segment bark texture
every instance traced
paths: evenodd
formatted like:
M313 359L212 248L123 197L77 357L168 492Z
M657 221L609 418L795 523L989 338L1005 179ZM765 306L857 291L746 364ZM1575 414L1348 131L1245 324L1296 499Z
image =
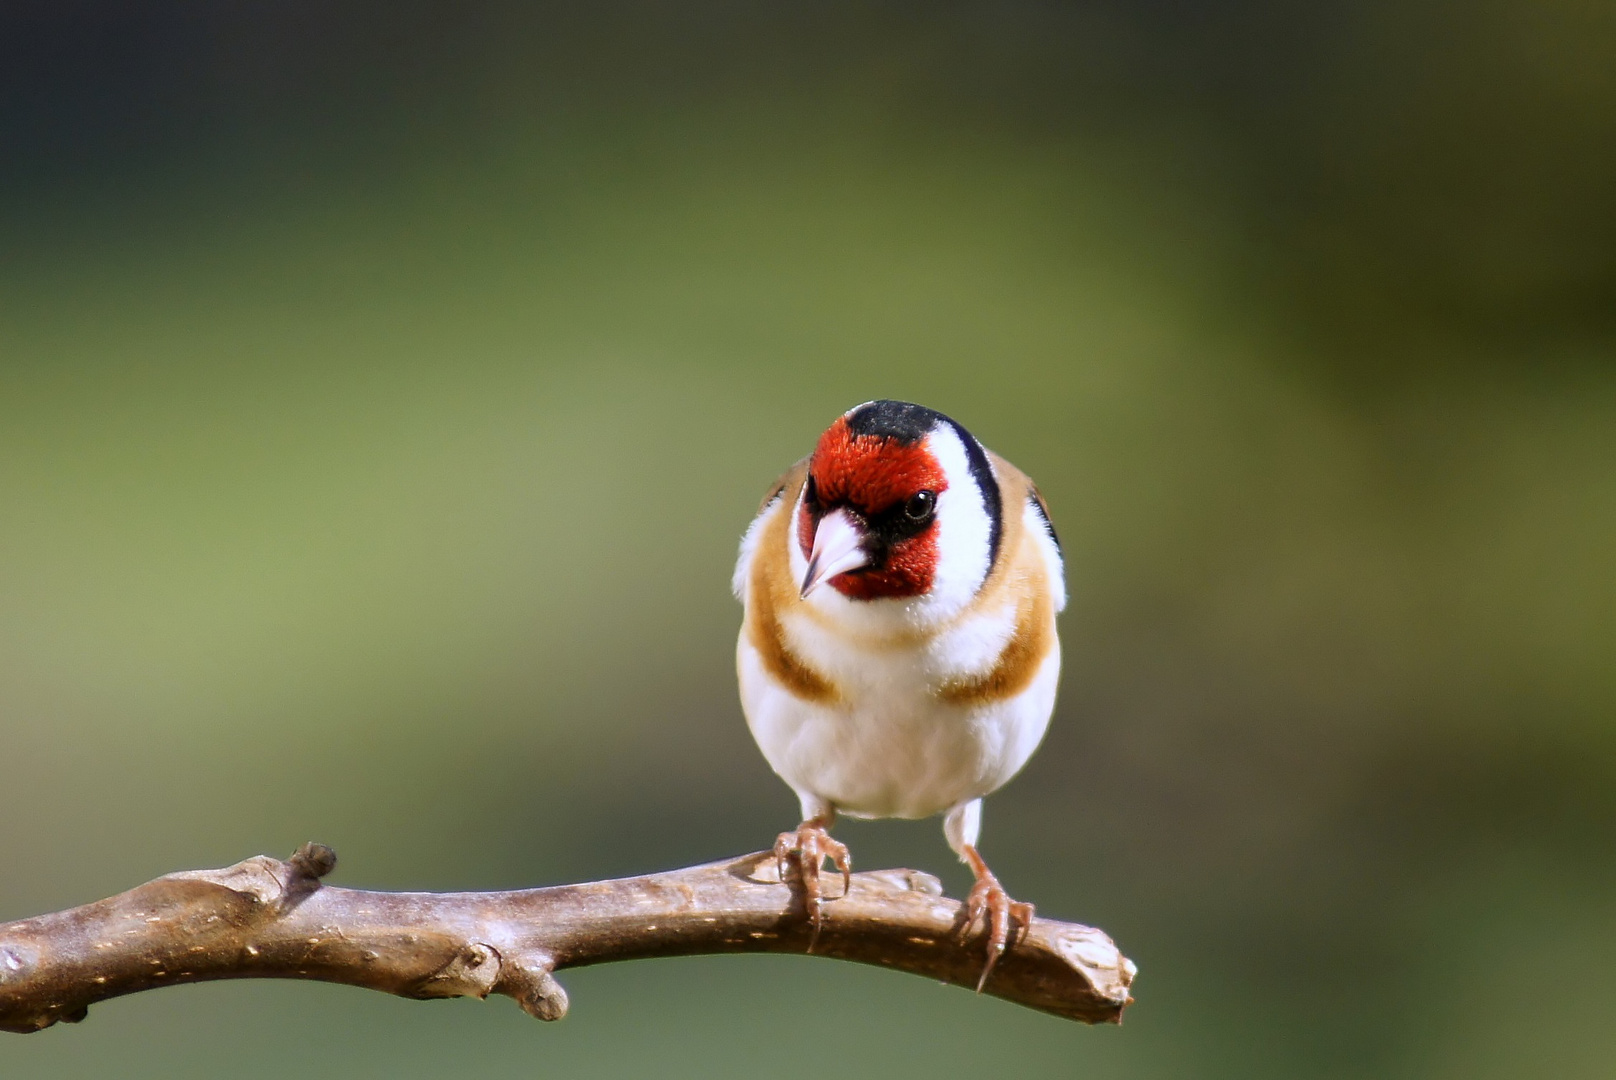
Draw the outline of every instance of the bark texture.
M260 855L223 869L172 873L116 896L69 910L0 925L0 1031L33 1032L60 1021L79 1022L95 1002L160 986L222 979L291 978L344 983L413 998L507 995L533 1016L551 1021L565 1015L569 999L553 974L562 968L636 958L732 952L807 952L812 932L794 881L780 882L772 856L764 853L652 875L531 890L449 894L372 892L324 886L336 855L323 845L307 844L286 861ZM936 877L906 869L855 873L848 896L827 902L814 954L890 967L970 988L985 960L979 933L960 944L962 905L943 896ZM1027 1006L1084 1022L1120 1022L1135 969L1103 932L1077 925L1038 918L995 967L984 992Z

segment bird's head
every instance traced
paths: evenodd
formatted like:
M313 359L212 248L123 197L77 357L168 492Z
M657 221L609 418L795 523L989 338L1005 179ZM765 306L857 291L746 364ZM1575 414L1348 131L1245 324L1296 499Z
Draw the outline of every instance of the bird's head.
M805 599L823 584L852 601L933 599L965 601L980 586L992 565L1001 529L1000 489L984 449L963 427L945 415L911 403L882 400L862 404L842 416L822 434L812 455L795 520L795 537L804 562L800 593Z

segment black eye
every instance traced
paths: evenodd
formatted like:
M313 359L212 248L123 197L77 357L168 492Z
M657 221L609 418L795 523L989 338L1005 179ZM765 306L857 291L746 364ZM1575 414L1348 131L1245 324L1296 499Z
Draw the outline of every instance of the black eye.
M811 507L817 504L818 498L817 487L813 476L810 474L807 479L803 498L805 503Z
M936 494L928 490L922 490L910 498L905 505L905 514L911 521L923 521L931 516L935 508Z

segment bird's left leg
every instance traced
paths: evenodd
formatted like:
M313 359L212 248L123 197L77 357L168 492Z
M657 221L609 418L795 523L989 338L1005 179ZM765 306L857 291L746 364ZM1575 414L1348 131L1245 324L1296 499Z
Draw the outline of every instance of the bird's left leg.
M1019 924L1021 936L1026 934L1034 916L1034 906L1029 903L1013 901L989 868L975 846L980 834L981 800L975 799L954 808L945 818L944 829L950 846L972 870L976 880L967 898L965 916L960 939L962 943L969 937L972 928L980 918L987 941L987 958L976 988L980 994L997 962L1012 942Z
M829 857L843 877L842 897L846 895L851 879L851 860L847 847L830 836L828 830L834 823L836 815L834 805L813 795L800 794L803 820L797 829L780 834L773 848L780 880L787 880L787 863L794 863L803 889L804 906L812 922L813 930L808 951L812 952L817 942L823 918L823 894L821 877L824 860Z

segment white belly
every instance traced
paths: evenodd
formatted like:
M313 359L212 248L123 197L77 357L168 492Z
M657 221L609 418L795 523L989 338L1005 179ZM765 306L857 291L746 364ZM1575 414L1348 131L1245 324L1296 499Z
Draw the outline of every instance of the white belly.
M934 815L998 789L1026 763L1045 733L1053 706L1060 659L1058 645L1045 657L1033 682L1017 696L981 705L959 706L938 700L922 657L898 651L867 659L861 679L840 681L841 697L833 706L798 699L768 676L755 649L743 633L737 655L741 697L748 723L770 766L798 792L822 798L850 816L918 818Z

